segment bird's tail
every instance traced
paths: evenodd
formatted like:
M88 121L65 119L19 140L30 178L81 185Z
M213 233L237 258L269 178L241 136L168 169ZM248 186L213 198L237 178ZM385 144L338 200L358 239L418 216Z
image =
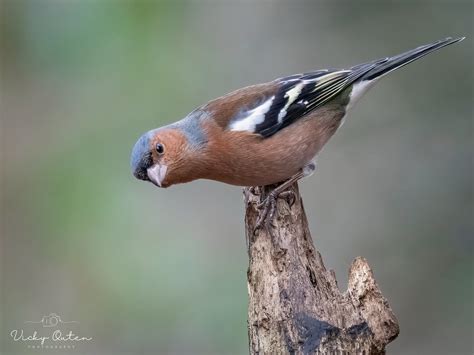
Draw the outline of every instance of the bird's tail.
M432 52L454 43L462 41L465 37L454 38L448 37L448 38L429 44L421 46L398 55L381 59L371 62L371 64L375 64L372 69L368 71L356 81L370 81L381 77L392 71L402 67ZM364 64L353 67L352 70L362 66L370 63L364 63Z

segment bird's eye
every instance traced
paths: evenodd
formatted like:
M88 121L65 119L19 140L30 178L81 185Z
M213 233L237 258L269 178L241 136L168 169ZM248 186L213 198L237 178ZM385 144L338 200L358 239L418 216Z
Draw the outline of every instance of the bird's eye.
M162 155L164 152L164 147L161 143L157 143L155 149L156 147L156 152L160 155Z

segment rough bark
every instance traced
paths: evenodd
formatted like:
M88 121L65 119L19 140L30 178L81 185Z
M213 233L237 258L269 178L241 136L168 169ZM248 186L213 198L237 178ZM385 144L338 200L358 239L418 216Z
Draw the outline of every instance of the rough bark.
M272 227L260 229L254 235L254 228L259 212L256 205L271 191L271 187L258 188L254 190L244 189L246 208L245 222L249 256L248 281L249 304L248 309L248 324L250 354L384 354L386 345L397 337L399 330L398 322L390 307L380 291L366 260L360 257L356 258L350 267L348 289L343 293L339 290L334 272L326 270L320 254L313 245L297 183L291 187L297 197L291 208L285 200L279 200Z

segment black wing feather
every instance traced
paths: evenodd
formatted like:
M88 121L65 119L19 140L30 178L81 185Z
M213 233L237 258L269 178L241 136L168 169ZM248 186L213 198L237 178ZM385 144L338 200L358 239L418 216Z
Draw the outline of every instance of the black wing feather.
M416 48L401 54L357 65L346 70L328 69L288 76L274 80L280 86L273 98L271 106L265 114L263 121L255 126L254 132L264 137L269 137L290 124L326 103L344 91L357 81L373 80L382 77L388 73L443 47L463 40L464 36L460 38L449 38Z
M271 106L265 117L264 121L256 126L255 132L265 137L269 137L298 119L324 104L351 85L356 80L369 71L374 68L376 62L371 62L353 69L345 70L321 70L309 73L294 75L278 79L280 87L276 94ZM292 89L297 90L299 84L300 87L296 96L292 97L288 94Z

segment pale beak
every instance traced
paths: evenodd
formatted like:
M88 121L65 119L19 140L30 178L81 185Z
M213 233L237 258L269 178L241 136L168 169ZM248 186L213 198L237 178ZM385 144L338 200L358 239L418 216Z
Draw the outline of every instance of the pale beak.
M150 181L154 184L159 187L162 187L162 183L165 178L167 170L167 166L165 165L160 164L156 164L151 167L147 169L147 174Z

